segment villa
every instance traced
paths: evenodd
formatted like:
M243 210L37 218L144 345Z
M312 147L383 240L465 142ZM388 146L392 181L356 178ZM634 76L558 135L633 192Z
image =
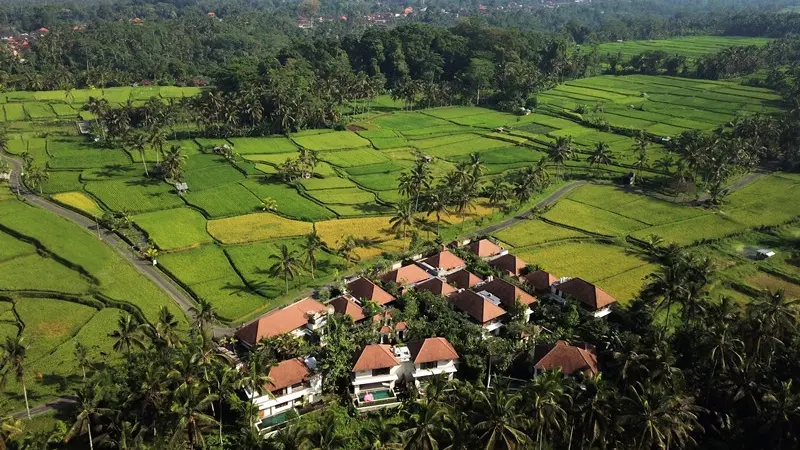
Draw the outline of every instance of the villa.
M458 291L452 286L442 279L437 277L429 279L414 286L415 290L421 290L428 291L436 295L443 296L448 296Z
M420 264L421 266L437 276L445 276L456 271L466 268L466 263L460 258L448 250L444 250L421 261Z
M597 357L593 348L589 346L582 347L570 345L565 341L559 340L554 345L547 347L537 347L536 354L544 355L534 365L536 373L542 370L550 370L559 369L566 375L573 375L577 373L581 373L587 376L597 375L599 373Z
M487 239L481 239L481 240L472 242L468 246L469 250L478 257L486 259L507 254L507 251L498 245Z
M483 281L481 278L465 269L463 269L452 273L446 276L446 281L450 284L454 286L459 289L469 289Z
M597 318L606 317L611 311L611 305L617 301L604 291L593 284L586 281L580 278L572 278L552 286L552 292L558 297L563 300L570 298L574 299L582 305L587 313Z
M527 323L530 317L533 312L531 306L536 302L536 298L518 287L502 279L491 279L473 289L485 297L489 297L493 296L499 300L506 309L515 307L517 300L526 307L525 314Z
M275 310L239 328L235 333L235 337L247 347L252 347L262 339L288 333L296 337L307 337L313 335L316 331L322 332L327 321L326 317L331 311L328 307L308 297L304 299L280 309Z
M354 299L365 301L372 301L382 307L387 307L394 303L396 298L383 289L364 277L359 277L354 279L353 279L347 283L347 291Z
M268 372L272 382L265 385L262 392L245 391L246 395L258 409L257 426L261 431L284 422L290 415L290 410L317 402L321 400L322 386L323 379L321 374L315 373L317 362L314 358L294 358L279 363Z
M511 254L506 254L490 260L489 264L496 269L503 271L513 277L518 277L522 275L523 269L525 269L527 265L523 260Z
M464 312L472 318L474 322L481 326L485 332L497 334L499 329L503 326L502 320L507 316L507 312L499 306L500 300L484 296L469 290L462 290L451 295L450 298L455 307Z
M381 278L385 282L392 282L403 287L409 287L426 280L432 277L432 275L416 264L409 264L411 265L403 266L386 274Z

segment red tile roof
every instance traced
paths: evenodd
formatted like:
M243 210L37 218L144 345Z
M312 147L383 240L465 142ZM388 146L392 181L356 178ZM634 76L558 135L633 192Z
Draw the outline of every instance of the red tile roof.
M402 321L395 324L395 330L399 331L403 331L407 329L408 327L406 322L404 321Z
M382 277L382 280L393 282L401 286L404 286L426 280L432 276L430 274L420 267L414 264L405 266L388 273Z
M347 284L347 290L355 299L363 299L372 301L381 306L396 300L395 297L365 278L360 277Z
M574 298L583 304L588 308L595 311L602 309L611 304L617 301L604 291L593 284L579 278L574 278L557 285L557 289Z
M526 263L522 260L511 254L506 254L489 261L489 264L495 268L509 272L512 276L520 276L522 269L526 268Z
M331 300L330 305L334 307L334 312L338 314L350 316L355 323L366 318L362 307L349 298L342 295Z
M428 291L432 293L437 295L446 296L452 294L458 290L439 278L432 278L428 280L414 286L415 289Z
M373 344L365 347L354 366L351 372L357 372L385 368L390 368L401 364L399 360L394 356L391 345L385 345Z
M446 276L447 282L451 284L460 289L466 289L470 288L474 286L482 281L482 279L468 271L464 269L462 269Z
M487 323L507 313L506 311L490 302L488 299L474 292L468 290L464 290L450 295L450 299L456 307L465 312L481 324Z
M434 268L442 270L451 270L463 267L467 264L463 260L448 250L444 250L422 261Z
M277 391L304 381L308 378L311 373L310 369L306 365L303 358L295 358L281 362L270 370L268 375L273 381L264 386L268 391L273 393Z
M517 299L525 305L530 305L536 302L536 298L518 287L502 279L496 279L481 285L474 290L479 292L484 290L499 298L503 304L510 307L516 304Z
M447 360L455 360L460 357L447 339L439 337L435 338L430 338L409 342L407 346L410 352L412 361L417 364Z
M250 345L254 345L263 338L276 336L282 334L291 332L300 328L308 323L310 317L309 313L325 312L329 309L324 305L314 300L309 297L287 306L281 309L274 310L243 326L235 333L237 338Z
M522 277L523 281L531 286L538 291L548 291L550 287L554 282L558 281L558 278L548 272L540 270L538 270L527 274Z
M538 369L552 370L558 368L566 375L571 375L577 372L583 373L586 375L595 375L599 372L597 358L594 352L578 347L569 345L566 341L557 341L555 345L547 351L544 355L534 366Z
M472 253L480 257L485 257L497 255L503 251L501 247L495 244L487 239L482 239L475 242L470 243L468 247Z

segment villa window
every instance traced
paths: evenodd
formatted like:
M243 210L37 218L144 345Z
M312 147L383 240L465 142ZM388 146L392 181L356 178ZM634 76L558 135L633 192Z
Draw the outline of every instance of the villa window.
M390 368L383 368L379 369L375 369L372 371L372 375L374 376L389 375L390 373Z
M438 362L426 362L421 364L421 369L424 370L429 370L437 368Z

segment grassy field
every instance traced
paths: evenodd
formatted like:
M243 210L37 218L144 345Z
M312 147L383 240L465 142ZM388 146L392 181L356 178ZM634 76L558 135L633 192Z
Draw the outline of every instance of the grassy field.
M726 36L691 36L687 37L678 37L662 40L646 40L604 43L597 46L598 51L603 54L614 54L621 52L625 58L647 51L661 50L671 54L681 54L692 60L707 54L716 52L725 48L733 46L765 45L770 39L761 38Z

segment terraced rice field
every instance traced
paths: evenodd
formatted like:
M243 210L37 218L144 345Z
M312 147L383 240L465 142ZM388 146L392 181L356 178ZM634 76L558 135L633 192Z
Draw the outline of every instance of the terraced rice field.
M766 45L769 39L761 38L726 36L692 36L688 37L679 37L662 40L645 40L605 43L597 46L598 51L602 54L616 54L620 51L626 59L646 51L660 50L672 54L678 54L683 55L692 60L696 59L710 53L714 53L725 48L733 46Z

